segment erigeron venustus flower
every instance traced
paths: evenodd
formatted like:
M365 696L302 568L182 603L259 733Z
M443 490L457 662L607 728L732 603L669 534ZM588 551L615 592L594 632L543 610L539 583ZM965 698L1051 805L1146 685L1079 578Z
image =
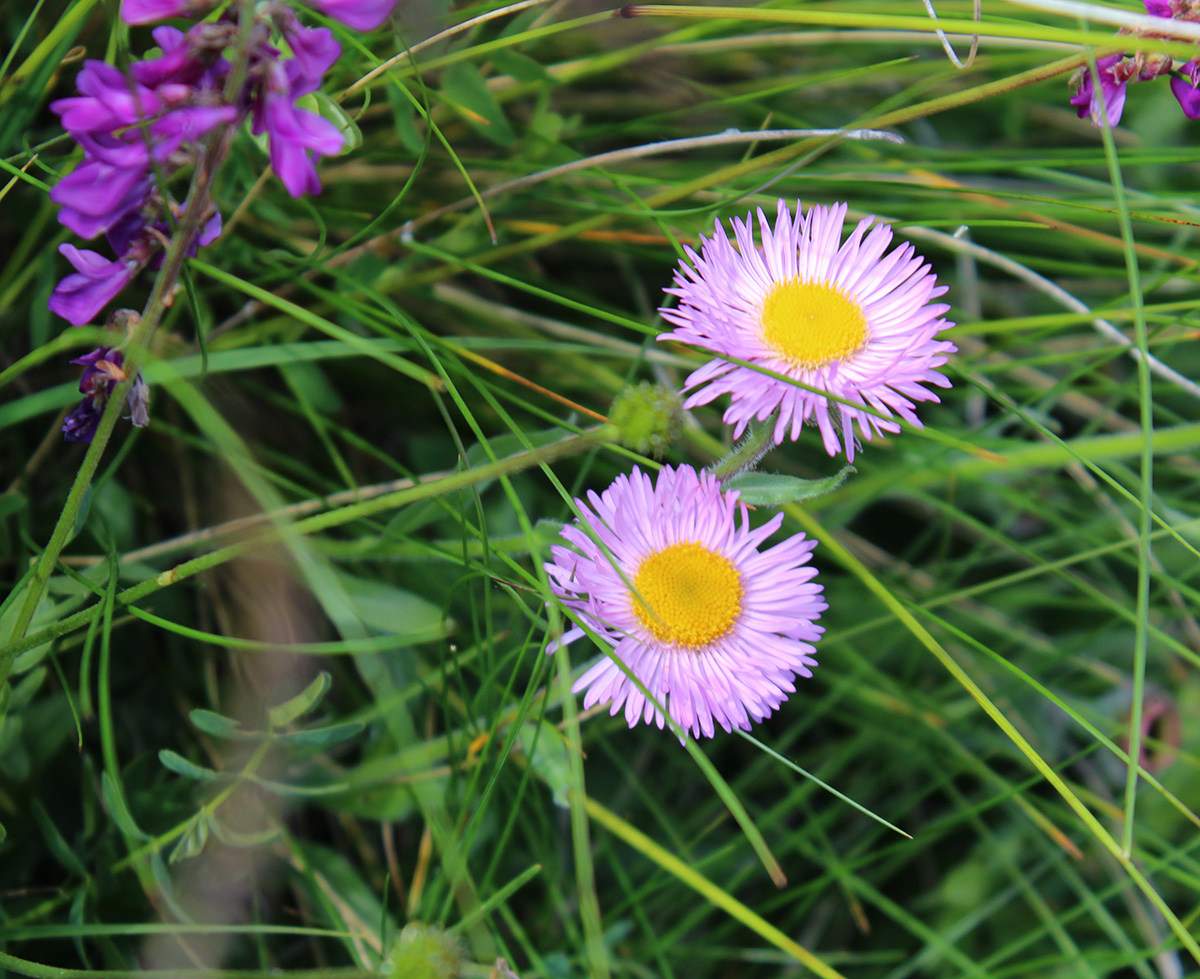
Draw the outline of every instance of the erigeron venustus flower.
M664 717L613 660L623 662L680 727L697 736L713 736L716 727L746 729L770 715L794 690L794 676L811 677L816 643L824 629L815 623L826 606L809 559L815 543L799 533L764 551L759 547L782 524L782 513L753 529L736 491L723 491L714 476L683 466L662 468L655 481L635 467L630 475L620 475L604 493L588 492L588 502L576 500L581 516L561 532L570 547L554 546L546 567L552 590L612 651L578 678L573 691L585 690L584 707L610 702L613 716L622 709L630 728L642 720L664 727ZM547 647L548 653L585 635L577 625Z
M718 358L689 375L683 390L694 390L684 405L688 409L729 393L732 402L723 417L738 437L753 418L763 422L777 411L774 442L798 438L806 420L815 421L830 456L844 449L852 461L855 449L854 425L867 441L876 433L900 431L896 416L920 428L914 402L940 399L924 385L946 388L951 382L938 370L956 346L935 336L953 325L941 317L950 307L932 301L946 291L910 244L901 244L885 255L893 229L863 218L845 242L841 240L847 205L813 206L803 215L798 202L794 217L785 201L779 200L774 230L760 208L757 215L761 247L755 241L752 215L731 221L736 243L731 243L718 220L713 238L701 237L700 254L688 247L668 293L679 297L678 307L659 310L674 329L658 337L679 341L777 373L815 390ZM851 402L843 405L825 394Z

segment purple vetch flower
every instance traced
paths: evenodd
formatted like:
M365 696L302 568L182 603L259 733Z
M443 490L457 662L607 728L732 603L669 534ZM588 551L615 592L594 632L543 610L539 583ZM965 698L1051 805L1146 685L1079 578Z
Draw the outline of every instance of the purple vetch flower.
M1190 119L1200 118L1200 92L1197 88L1200 83L1200 61L1190 61L1181 68L1178 73L1173 73L1170 82L1170 88L1186 117Z
M75 326L83 325L92 321L103 308L125 287L147 262L150 256L148 251L143 255L131 253L115 261L108 259L94 251L80 249L65 243L59 246L59 252L67 258L77 271L65 277L55 289L48 303L49 309Z
M91 443L106 404L117 383L126 379L127 375L122 367L125 356L119 351L105 345L70 362L85 367L78 389L85 396L79 406L66 417L62 426L63 435L68 441ZM131 412L129 416L134 427L145 427L149 422L148 409L149 392L140 371L127 395L126 403Z
M97 236L125 219L129 212L138 209L153 185L148 169L132 169L112 166L86 157L72 173L60 180L50 192L50 199L60 205L59 222L83 238L89 239Z
M324 76L341 55L341 45L334 39L331 31L325 28L305 28L292 16L281 19L281 29L293 53L297 74L292 83L292 94L296 96L317 90Z
M584 708L609 702L612 716L623 708L627 725L654 720L661 730L666 718L616 664L624 663L680 727L696 736L714 736L716 724L728 731L765 719L795 690L794 676L811 677L816 643L824 630L815 622L827 607L809 560L816 543L799 533L766 550L760 546L784 521L781 513L754 530L736 491L723 491L714 476L683 466L662 468L655 481L635 467L630 475L620 475L604 493L588 492L588 502L575 500L581 516L561 531L568 546L553 546L546 568L552 592L608 647L608 654L575 681L574 692L586 690ZM549 653L586 635L578 625L547 646Z
M1089 117L1097 127L1106 122L1110 127L1118 125L1126 100L1126 85L1131 82L1148 81L1163 75L1171 75L1170 87L1184 112L1189 119L1200 118L1200 100L1196 92L1200 59L1193 59L1176 70L1169 55L1136 50L1130 55L1119 53L1097 60L1096 67L1100 83L1098 87L1089 67L1077 71L1072 81L1074 93L1070 101L1081 118ZM1143 0L1146 13L1153 17L1197 23L1200 19L1200 0ZM1158 38L1171 38L1170 30L1159 33L1153 30L1138 29L1131 32L1139 37ZM1132 33L1123 28L1119 34ZM1100 107L1103 96L1104 110Z
M50 109L59 115L64 129L73 134L80 132L99 133L135 125L158 114L163 108L162 100L152 89L140 84L131 85L125 74L107 63L89 59L76 78L76 87L80 95L56 100L50 104Z
M1090 68L1085 68L1076 81L1076 90L1069 102L1076 108L1079 119L1090 117L1095 125L1100 126L1103 112L1109 126L1114 127L1119 123L1125 102L1127 79L1119 79L1114 70L1122 61L1124 56L1119 53L1097 60L1097 69L1100 79L1100 88L1096 86ZM1101 105L1101 94L1104 102L1103 111Z
M144 25L171 18L194 18L206 14L215 4L209 0L121 0L120 17L128 25Z
M814 421L830 456L844 449L851 462L855 453L855 425L864 439L902 428L894 416L920 428L914 402L940 400L927 386L946 388L951 383L939 370L956 347L936 335L954 325L941 317L950 306L930 301L947 292L925 262L906 242L885 255L893 230L869 217L860 221L844 244L841 239L848 205L814 206L804 215L798 201L795 216L781 198L773 231L761 209L757 210L761 249L755 242L753 216L731 222L737 246L728 239L719 220L712 239L702 237L700 254L689 248L667 293L679 297L678 307L659 310L674 328L657 339L680 341L712 352L718 357L688 376L683 390L695 389L683 407L706 404L727 393L732 399L723 416L738 438L752 420L764 421L775 414L774 441L797 440L806 421ZM733 357L800 383L795 384L731 362Z
M398 0L307 0L310 5L321 12L338 20L355 30L368 31L380 27L390 16L398 4Z
M345 138L333 123L314 113L296 106L292 80L294 75L299 88L303 89L310 81L297 69L293 69L294 60L282 65L273 65L268 76L261 111L256 117L252 132L268 134L272 167L290 195L296 199L305 193L318 194L322 188L313 163L316 157L334 155L344 147Z

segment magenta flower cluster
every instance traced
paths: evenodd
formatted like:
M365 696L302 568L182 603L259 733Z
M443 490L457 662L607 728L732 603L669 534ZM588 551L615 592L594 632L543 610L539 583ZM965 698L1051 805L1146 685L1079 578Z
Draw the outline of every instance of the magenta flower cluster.
M1163 54L1148 54L1138 51L1131 55L1117 53L1097 60L1095 76L1089 67L1081 70L1074 79L1075 92L1070 101L1081 119L1087 117L1098 127L1106 120L1109 126L1116 126L1120 121L1125 104L1128 84L1166 76L1170 77L1170 87L1184 114L1190 119L1200 119L1200 58L1193 59L1176 68L1171 56ZM1200 0L1143 0L1147 14L1155 17L1200 23ZM1142 31L1143 36L1167 36Z
M59 250L75 269L58 284L48 302L51 311L77 326L92 322L143 269L158 267L188 205L171 198L167 179L185 167L216 166L238 127L249 118L253 134L267 136L271 166L291 197L320 193L315 161L340 152L346 140L335 124L297 104L298 100L316 91L342 50L329 29L305 27L287 3L272 0L255 8L245 38L241 3L231 3L215 21L196 23L186 31L160 25L151 32L160 53L132 64L126 73L98 59L87 61L76 82L77 95L51 103L67 132L83 150L83 160L50 191L62 224L85 240L105 236L113 256L63 243ZM145 25L168 18L204 16L216 5L212 0L123 0L120 17L130 25ZM398 0L352 3L345 0L312 0L313 7L359 30L377 27L390 15ZM103 348L75 361L88 367L84 421L72 414L63 427L67 438L89 442L96 425L85 423L103 401L93 383L94 363L120 364L120 357ZM210 203L184 247L190 256L221 234L221 215ZM133 411L134 424L144 423L145 411ZM234 55L244 59L235 73ZM291 50L285 57L279 39Z

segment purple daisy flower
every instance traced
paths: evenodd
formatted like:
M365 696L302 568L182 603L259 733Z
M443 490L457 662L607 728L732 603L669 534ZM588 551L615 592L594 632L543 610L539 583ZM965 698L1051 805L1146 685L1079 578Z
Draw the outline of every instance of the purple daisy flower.
M781 199L773 232L762 210L757 211L761 248L755 244L752 216L732 220L736 248L717 221L713 238L702 238L700 255L689 247L668 293L679 297L679 307L659 310L675 329L657 338L677 340L766 369L799 383L793 384L719 358L689 375L683 390L698 389L686 399L685 408L705 404L728 392L733 400L723 416L738 438L753 418L763 422L777 412L773 441L797 440L805 421L814 420L830 456L844 449L851 462L855 452L855 423L864 439L901 429L893 414L919 428L914 402L940 400L926 385L947 388L951 382L938 370L957 347L935 336L954 324L941 318L950 306L929 302L946 291L910 244L903 243L884 256L893 234L890 225L872 227L874 217L862 219L844 244L841 240L847 205L815 206L803 215L798 201L795 217Z
M782 513L753 530L736 491L723 492L713 475L682 466L662 468L655 481L635 467L631 475L620 475L601 496L589 491L588 502L576 500L581 516L561 532L571 547L553 546L546 568L552 590L612 651L575 681L574 692L585 690L584 708L611 701L610 715L622 710L630 728L641 720L665 727L665 717L616 664L622 662L685 731L711 738L717 723L727 731L766 719L795 689L794 676L811 677L816 643L824 629L815 623L826 606L814 567L806 566L815 544L800 533L765 551L759 546L782 525ZM586 634L576 626L546 647L550 653Z

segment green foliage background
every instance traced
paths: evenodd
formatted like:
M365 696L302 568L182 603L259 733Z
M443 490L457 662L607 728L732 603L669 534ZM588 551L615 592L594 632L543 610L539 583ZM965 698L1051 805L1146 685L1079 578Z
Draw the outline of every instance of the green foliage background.
M394 31L361 36L334 25L346 51L325 87L358 145L322 167L323 195L293 202L269 174L264 150L244 132L217 185L227 231L189 267L190 284L153 340L151 427L119 428L25 642L11 633L31 562L44 548L82 455L57 433L79 377L65 362L97 344L97 330L64 328L45 303L65 267L49 188L76 160L46 103L69 93L81 56L123 60L150 47L148 32L121 27L115 3L51 1L0 6L0 563L6 586L0 629L9 676L0 746L0 967L22 976L126 975L143 968L245 974L476 976L517 976L1174 977L1200 975L1200 627L1196 624L1198 501L1197 136L1162 80L1131 87L1122 125L1108 138L1068 106L1070 73L1113 40L1112 25L986 0L974 64L954 67L921 5L899 0L661 8L630 18L591 2L447 7L439 0L402 4ZM787 511L786 531L812 533L828 600L820 670L750 740L724 734L684 750L670 734L578 709L568 685L598 653L585 642L549 658L543 645L562 624L539 566L576 496L647 460L595 439L560 440L595 426L623 385L653 378L677 387L702 355L653 341L680 244L779 196L879 215L930 259L953 304L953 391L921 412L928 428L867 445L840 489ZM893 132L903 141L813 136L609 154L667 140L762 129L863 129ZM695 412L668 461L709 465L729 447L718 404ZM812 431L767 456L766 469L815 479L838 471ZM1130 796L1127 749L1132 710L1147 717L1144 768ZM969 2L939 3L944 24L972 30ZM149 291L146 279L121 298L136 307ZM498 12L439 40L434 32Z

